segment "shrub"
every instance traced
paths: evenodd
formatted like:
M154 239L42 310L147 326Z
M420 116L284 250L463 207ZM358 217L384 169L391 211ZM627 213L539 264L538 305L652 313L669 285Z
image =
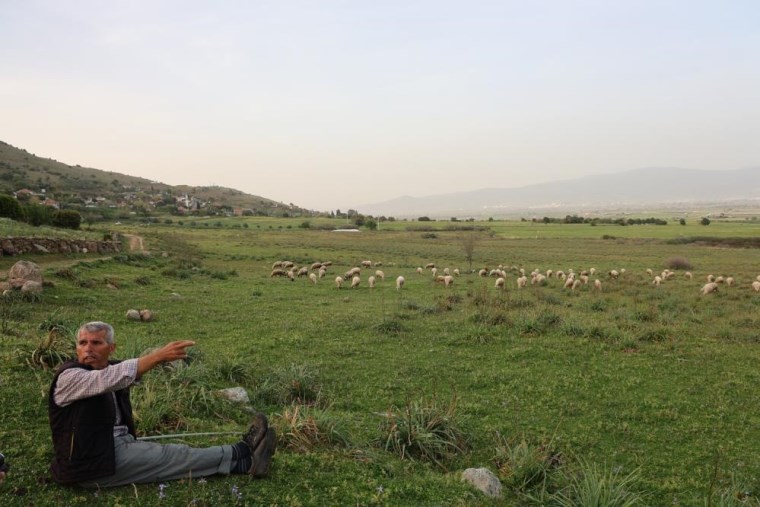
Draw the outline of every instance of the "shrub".
M18 221L22 220L24 216L23 210L20 203L13 197L9 195L0 195L0 217L6 217Z
M679 256L668 258L665 264L667 268L675 270L683 269L684 270L689 270L694 269L692 265L686 258Z
M332 446L345 447L349 445L350 441L339 420L329 414L327 410L295 404L285 408L283 412L273 417L273 422L280 432L280 441L290 450L303 453L311 451L317 447L327 447Z
M76 230L80 228L82 218L79 212L74 210L61 210L53 213L52 225L56 227L71 229Z
M395 453L403 459L410 458L432 463L444 468L447 460L465 451L467 447L466 439L456 420L456 399L452 398L447 406L440 406L436 400L417 400L407 404L403 409L390 407L381 426L381 444L384 449Z
M496 449L494 461L498 469L499 474L506 486L523 491L545 483L550 472L560 464L562 455L551 451L547 445L539 444L532 444L523 439L516 442L501 437Z

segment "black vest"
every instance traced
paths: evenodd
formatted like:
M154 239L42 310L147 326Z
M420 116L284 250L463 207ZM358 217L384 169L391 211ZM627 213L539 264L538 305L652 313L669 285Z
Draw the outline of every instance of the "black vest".
M54 376L49 392L48 409L54 449L54 456L50 466L54 481L63 484L73 484L115 474L115 465L113 431L116 417L111 393L106 393L79 400L65 407L58 406L54 400L54 391L60 374L65 370L71 368L93 369L89 366L73 361L62 364ZM128 428L129 433L135 436L135 431L128 387L114 392L124 423ZM119 361L110 361L111 365Z

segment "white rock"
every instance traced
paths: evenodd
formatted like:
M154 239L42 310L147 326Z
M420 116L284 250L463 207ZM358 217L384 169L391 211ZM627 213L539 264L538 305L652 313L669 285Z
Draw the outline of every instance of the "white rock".
M250 400L246 390L242 387L233 387L219 390L218 393L223 397L229 400L234 402L245 403L250 403Z
M137 321L141 320L140 313L137 309L131 309L127 311L126 315L127 319L132 320L137 320Z
M502 494L502 485L496 475L486 468L467 468L462 474L462 480L471 484L490 498L500 498Z

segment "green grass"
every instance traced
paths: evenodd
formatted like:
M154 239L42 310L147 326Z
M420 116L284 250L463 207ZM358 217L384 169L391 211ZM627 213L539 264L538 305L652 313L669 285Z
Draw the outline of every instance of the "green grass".
M572 484L626 477L636 469L635 494L645 496L647 505L702 505L738 494L760 495L760 425L756 410L760 380L760 297L748 287L760 271L758 249L715 247L700 243L668 244L689 226L612 226L634 236L613 240L601 240L602 226L539 224L547 234L535 239L526 223L485 222L496 234L479 233L472 268L505 266L508 271L506 292L493 288L494 279L468 273L460 232L438 231L435 240L399 228L353 234L299 229L297 219L257 228L258 219L248 219L249 228L154 225L136 229L154 255L24 257L40 263L52 283L38 300L3 301L0 310L0 422L0 448L11 464L11 476L0 488L3 505L162 504L155 484L99 492L62 488L45 481L51 450L45 403L52 371L30 367L26 359L57 324L68 330L87 320L109 320L116 328L119 358L131 357L173 339L197 340L189 366L150 373L132 395L145 432L243 431L250 415L241 407L216 399L213 390L240 385L248 390L255 408L269 413L282 430L290 428L292 447L281 445L269 480L251 482L243 476L171 483L165 492L172 505L233 505L233 485L249 504L306 505L493 505L458 479L464 468L486 466L501 472L506 505L520 505L539 494L531 470L541 470L547 500L570 495ZM376 442L388 437L388 411L402 415L416 400L458 400L451 417L468 444L436 464L421 458L405 459ZM512 265L529 271L597 268L604 292L562 290L559 280L517 291ZM268 278L272 263L282 258L298 262L333 261L327 277L314 286L304 279ZM331 280L367 258L382 263L386 277L371 291L364 282L359 289L336 289ZM661 271L676 255L689 260L695 278L678 277L654 288L645 270ZM687 233L726 237L758 236L756 224L716 222ZM414 269L429 262L463 270L450 289L434 283L429 271L419 276ZM707 274L735 276L737 284L707 298L698 295ZM154 310L152 323L128 321L124 315L129 308ZM224 437L188 440L194 446L225 443ZM607 279L608 270L626 268L619 280ZM407 278L403 291L396 291L394 281L399 274ZM2 257L0 268L6 271L18 258ZM520 468L523 478L511 480L508 470ZM411 422L426 412L407 413Z

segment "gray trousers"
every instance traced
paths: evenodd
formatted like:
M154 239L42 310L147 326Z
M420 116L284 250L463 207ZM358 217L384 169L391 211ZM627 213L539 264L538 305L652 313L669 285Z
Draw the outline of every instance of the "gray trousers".
M116 474L79 484L84 487L91 488L111 487L135 483L144 483L185 478L194 478L217 474L229 474L235 463L232 459L233 450L231 445L216 446L205 448L195 448L180 444L162 444L140 441L128 434L114 438L115 462Z

